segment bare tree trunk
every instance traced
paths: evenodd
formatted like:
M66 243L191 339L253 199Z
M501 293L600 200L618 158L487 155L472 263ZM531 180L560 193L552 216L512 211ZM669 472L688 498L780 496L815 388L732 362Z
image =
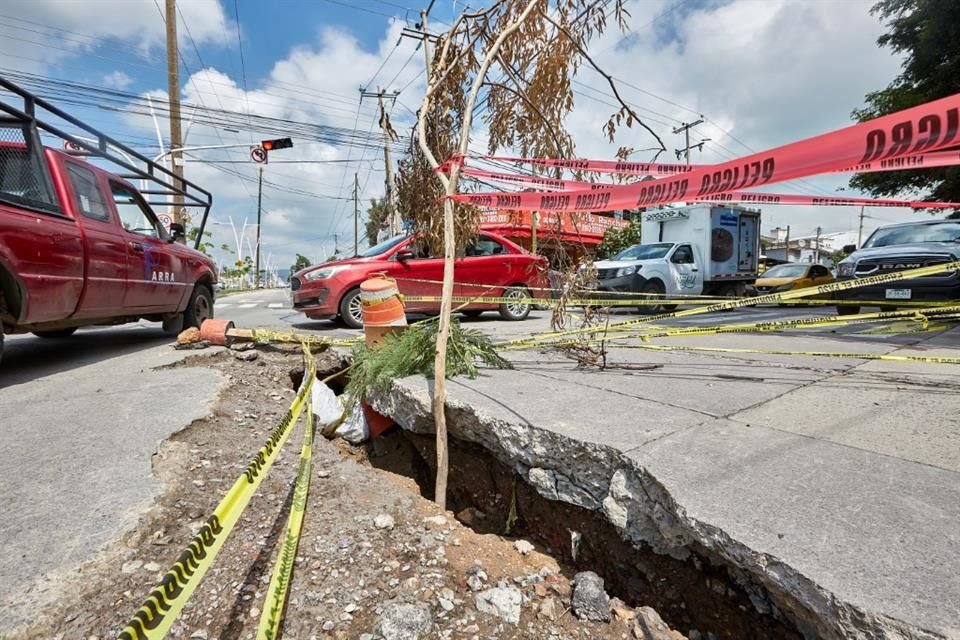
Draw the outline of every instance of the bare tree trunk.
M435 501L443 510L446 506L447 480L448 472L447 427L445 417L446 383L446 355L451 319L454 276L455 245L454 226L454 201L449 197L456 194L461 165L458 160L452 163L449 177L438 174L444 185L447 198L444 204L444 268L434 370L435 382L432 406L435 420L437 459L437 472L435 486ZM458 151L461 158L466 154L472 125L472 113L487 72L505 40L516 31L542 0L529 0L522 14L502 31L487 51L476 75L465 107ZM425 121L431 95L436 86L428 86L418 123L419 143L433 168L440 165L429 151L425 137ZM440 59L445 60L446 46Z

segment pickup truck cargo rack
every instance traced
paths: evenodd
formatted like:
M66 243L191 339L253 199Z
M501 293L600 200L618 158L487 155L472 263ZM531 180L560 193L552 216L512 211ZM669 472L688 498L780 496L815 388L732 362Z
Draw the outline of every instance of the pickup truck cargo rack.
M176 206L196 208L203 211L194 248L199 249L212 203L212 194L192 182L177 176L167 168L148 158L137 151L63 111L0 75L0 129L20 128L27 149L41 150L43 146L40 136L40 130L53 135L86 155L102 158L128 172L117 175L125 179L149 182L156 187L139 191L145 196L161 196L173 199L182 197L182 202L176 202ZM58 122L62 122L78 128L90 135L90 141L67 133ZM19 108L10 102L4 91L23 99L23 107ZM53 194L47 171L42 171L46 183L37 188ZM175 206L171 201L151 199L146 202L151 205ZM39 206L51 212L57 212L55 205ZM37 207L38 202L30 202L31 206ZM48 197L46 202L53 202L53 197Z

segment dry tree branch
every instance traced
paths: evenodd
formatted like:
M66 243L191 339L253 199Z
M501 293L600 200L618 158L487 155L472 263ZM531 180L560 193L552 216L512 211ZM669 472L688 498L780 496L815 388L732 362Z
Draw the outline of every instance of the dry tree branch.
M578 39L573 36L564 26L553 18L546 12L540 12L541 16L549 22L575 46L581 55L591 66L595 71L605 78L615 97L622 107L621 113L626 112L630 117L641 125L661 145L661 152L667 149L662 140L633 110L621 97L613 77L602 69L587 52ZM608 136L613 142L613 133L608 127Z
M566 147L556 134L556 128L555 123L551 122L533 102L520 90L499 82L483 82L484 86L499 88L509 92L523 100L528 106L543 122L547 126L548 130L556 145L559 152L562 152Z
M436 426L437 470L435 489L435 499L441 508L445 510L448 468L447 433L445 414L446 386L446 354L451 320L455 249L454 224L454 204L450 197L456 193L461 165L455 162L451 167L449 177L437 174L445 188L446 198L444 202L444 268L439 321L434 368L434 391L432 407ZM465 105L458 152L461 157L466 154L472 122L472 111L489 67L503 44L524 22L542 0L529 0L522 13L511 23L507 25L487 51L473 81L473 85ZM419 145L434 169L439 165L428 147L425 135L426 119L432 94L440 84L430 81L418 121ZM444 46L443 61L449 49L450 37ZM464 52L472 50L465 47Z

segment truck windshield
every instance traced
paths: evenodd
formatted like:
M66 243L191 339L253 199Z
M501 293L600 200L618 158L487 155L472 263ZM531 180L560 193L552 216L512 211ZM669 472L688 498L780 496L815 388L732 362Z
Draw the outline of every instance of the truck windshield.
M654 259L664 258L674 245L671 243L656 243L658 244L638 245L632 246L613 257L612 260L620 261Z
M383 254L394 247L406 238L406 236L399 236L393 237L378 244L358 254L358 257L371 257Z
M907 225L877 229L864 244L862 248L869 248L929 242L955 242L960 241L960 222L944 222L936 224L925 224Z

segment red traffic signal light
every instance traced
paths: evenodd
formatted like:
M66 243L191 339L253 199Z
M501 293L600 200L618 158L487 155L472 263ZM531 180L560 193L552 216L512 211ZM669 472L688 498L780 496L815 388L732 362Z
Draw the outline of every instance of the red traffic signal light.
M294 146L291 138L280 138L282 139L265 140L261 142L261 147L266 151L271 151L280 149L291 148Z

